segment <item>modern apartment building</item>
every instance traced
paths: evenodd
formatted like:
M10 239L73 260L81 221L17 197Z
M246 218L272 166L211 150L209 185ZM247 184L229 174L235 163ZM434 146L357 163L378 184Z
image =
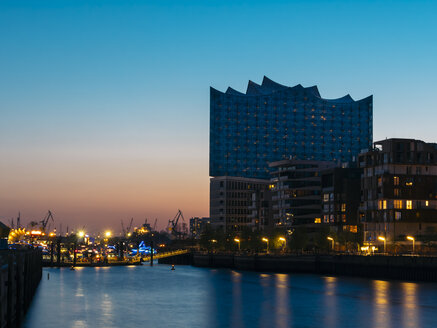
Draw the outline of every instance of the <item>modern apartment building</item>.
M354 233L358 233L359 227L358 211L360 203L361 194L360 189L361 177L362 169L354 167L335 167L321 172L321 194L322 210L320 223L329 225L334 228L337 232L342 231L348 231Z
M359 165L363 170L361 182L361 197L360 216L364 231L364 241L373 242L382 237L391 242L405 239L406 234L418 237L437 233L437 144L411 139L389 139L374 143L373 150L359 155Z
M336 163L323 161L295 160L284 160L271 163L270 166L273 170L271 174L273 219L276 226L280 226L288 228L292 226L303 225L311 225L317 223L321 223L321 171L334 167Z
M256 229L262 229L264 224L269 224L268 219L269 204L268 199L269 180L243 178L223 176L211 178L210 183L210 215L212 227L227 231L241 231L246 228L253 230Z

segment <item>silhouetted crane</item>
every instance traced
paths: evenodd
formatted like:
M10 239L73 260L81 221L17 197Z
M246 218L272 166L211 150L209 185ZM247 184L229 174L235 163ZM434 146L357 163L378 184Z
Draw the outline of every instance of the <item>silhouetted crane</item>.
M180 218L182 218L183 223L185 221L183 215L182 211L179 208L177 213L173 219L168 221L168 225L167 228L172 235L178 238L181 238L183 234L183 232L180 232L178 229L178 223Z
M42 231L45 232L46 230L47 225L50 219L51 219L53 223L54 221L54 219L51 211L49 209L48 212L45 217L42 221L40 221L42 227Z

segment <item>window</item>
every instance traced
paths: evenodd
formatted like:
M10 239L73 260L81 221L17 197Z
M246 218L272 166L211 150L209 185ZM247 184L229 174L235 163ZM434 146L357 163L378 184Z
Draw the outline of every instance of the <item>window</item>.
M395 220L400 220L401 218L401 212L395 212Z
M425 202L425 206L428 207L429 206L429 202L427 199Z
M315 218L315 219L314 223L319 224L321 223L321 218Z
M399 177L398 176L394 176L393 178L394 182L394 185L397 186L399 185Z
M394 208L397 209L402 209L402 200L394 200Z
M383 200L383 208L384 210L387 209L387 201L385 200Z
M341 205L341 212L345 212L346 210L346 205L347 204L343 203Z
M324 194L323 196L323 200L324 202L328 202L329 200L329 194Z
M394 195L395 197L399 197L400 193L400 190L397 188L395 188L394 191Z
M406 209L412 209L412 200L407 200L406 203Z

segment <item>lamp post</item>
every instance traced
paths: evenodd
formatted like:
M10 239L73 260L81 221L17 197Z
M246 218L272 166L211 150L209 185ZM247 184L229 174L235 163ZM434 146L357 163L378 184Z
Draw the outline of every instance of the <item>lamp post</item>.
M238 249L240 252L240 239L238 238L234 238L234 240L237 244L238 242Z
M279 237L279 241L283 242L283 248L285 252L286 244L286 238L282 237Z
M386 238L381 236L378 237L379 240L384 242L384 253L386 253Z
M266 242L267 246L267 254L269 251L269 242L268 238L263 237L262 240L262 241Z
M412 236L407 236L406 239L412 241L413 245L413 254L415 251L415 238Z
M334 252L335 243L334 238L328 236L327 239L328 240L332 241L331 242L331 247Z

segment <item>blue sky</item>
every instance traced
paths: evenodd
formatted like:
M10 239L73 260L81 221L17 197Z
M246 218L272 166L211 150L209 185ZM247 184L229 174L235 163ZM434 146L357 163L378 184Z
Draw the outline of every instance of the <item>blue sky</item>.
M0 147L2 155L0 161L0 217L10 217L20 210L30 218L42 216L49 207L66 221L86 222L94 229L100 228L102 222L117 223L121 217L150 218L158 217L162 226L180 208L189 216L208 216L208 164L209 86L225 91L228 85L244 92L248 79L260 82L264 74L281 84L310 86L317 84L324 98L337 98L349 93L355 100L374 94L374 140L390 137L408 137L437 142L435 126L434 95L437 84L437 1L302 1L0 1Z

